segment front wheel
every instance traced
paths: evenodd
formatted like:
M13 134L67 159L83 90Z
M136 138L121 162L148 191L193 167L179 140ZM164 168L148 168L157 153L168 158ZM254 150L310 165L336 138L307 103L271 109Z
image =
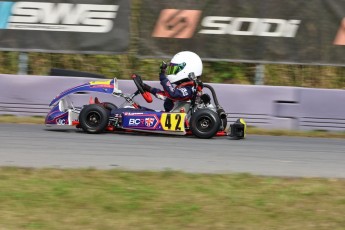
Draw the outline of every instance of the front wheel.
M190 128L193 134L198 137L201 138L206 139L211 138L216 135L219 129L220 125L220 119L217 113L211 110L207 109L200 109L202 110L197 110L192 116L190 122Z
M85 132L94 134L103 132L106 128L109 122L109 113L111 112L101 105L97 104L92 104L84 107L81 111L79 116L79 120L80 126Z

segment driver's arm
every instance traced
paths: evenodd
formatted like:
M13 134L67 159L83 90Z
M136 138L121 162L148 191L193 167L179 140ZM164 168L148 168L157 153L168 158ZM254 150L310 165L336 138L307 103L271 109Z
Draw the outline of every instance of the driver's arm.
M167 93L166 92L161 90L157 88L152 87L144 83L143 84L143 89L148 92L149 92L155 96L156 98L164 100L167 96Z
M193 91L191 87L188 87L174 88L169 80L165 76L161 76L164 74L161 74L160 79L162 87L163 85L164 90L168 97L173 99L180 100L189 99L192 97L193 93Z

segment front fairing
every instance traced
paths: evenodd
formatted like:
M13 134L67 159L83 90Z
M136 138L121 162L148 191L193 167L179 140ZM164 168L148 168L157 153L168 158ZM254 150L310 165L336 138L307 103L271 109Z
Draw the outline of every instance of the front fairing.
M54 98L48 106L52 106L65 97L71 94L83 92L95 92L108 94L112 94L114 91L114 80L107 80L103 81L92 81L88 83L76 86L61 93Z
M45 119L45 124L48 125L65 125L69 124L68 116L68 112L66 111L60 111L59 106L58 104L54 106L47 115Z

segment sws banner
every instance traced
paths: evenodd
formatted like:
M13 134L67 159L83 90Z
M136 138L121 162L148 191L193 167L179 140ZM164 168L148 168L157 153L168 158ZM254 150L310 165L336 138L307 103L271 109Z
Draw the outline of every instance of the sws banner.
M217 60L262 63L284 63L330 65L345 65L345 0L296 0L292 1L280 0L189 0L176 2L165 0L158 1L148 0L143 0L139 30L139 56L144 57L154 57L167 58L181 50L191 50L196 52L205 60Z
M32 0L30 1L0 1L0 50L5 51L24 51L62 53L119 53L127 50L129 43L129 27L130 1L126 0L71 0L67 1L47 0Z

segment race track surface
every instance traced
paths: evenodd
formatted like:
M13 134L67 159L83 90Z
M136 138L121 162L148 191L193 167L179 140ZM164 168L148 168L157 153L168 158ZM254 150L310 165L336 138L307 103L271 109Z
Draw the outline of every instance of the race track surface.
M312 177L345 178L345 139L280 137L248 135L246 140L232 140L227 137L218 137L206 140L190 137L178 137L161 135L125 134L108 133L97 135L86 134L74 129L66 131L60 130L49 130L43 125L0 124L0 166L41 167L72 168L120 169L135 170L178 170L187 172L208 173L251 173L257 175L299 177Z

